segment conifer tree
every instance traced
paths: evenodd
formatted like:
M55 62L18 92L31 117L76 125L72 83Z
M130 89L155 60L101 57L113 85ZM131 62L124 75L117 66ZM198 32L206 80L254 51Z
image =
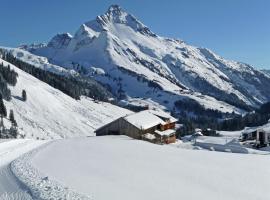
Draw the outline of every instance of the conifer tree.
M7 111L3 101L2 96L0 96L0 114L1 118L8 116L7 115Z
M16 125L16 120L15 119L13 110L11 109L9 114L9 118L12 124Z
M17 125L16 124L12 124L9 130L9 134L14 138L17 138L18 134L18 133Z
M24 90L22 90L22 97L23 101L26 101L27 99L26 91Z

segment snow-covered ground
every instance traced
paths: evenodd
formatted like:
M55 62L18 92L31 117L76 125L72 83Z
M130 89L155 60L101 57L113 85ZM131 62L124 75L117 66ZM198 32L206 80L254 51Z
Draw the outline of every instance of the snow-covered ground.
M166 145L157 145L142 141L135 140L125 136L104 136L102 137L94 137L58 140L46 146L28 158L32 167L36 169L45 177L44 181L51 181L55 183L60 183L73 190L83 194L90 195L94 200L115 199L127 199L131 200L144 199L150 200L169 199L183 199L198 200L196 199L223 200L233 199L242 200L264 200L270 198L269 192L268 194L270 173L268 169L270 164L269 156L265 155L243 154L236 154L205 151L199 151L180 149Z
M69 188L68 186L64 185L57 181L53 180L47 176L42 173L32 165L29 161L36 153L46 147L44 144L41 148L33 150L25 154L17 159L11 163L11 170L20 182L22 182L28 190L31 195L32 199L52 200L50 199L81 200L91 200L91 197L83 194L79 194L79 193ZM47 144L50 145L50 143Z
M228 137L227 136L223 137L218 137L202 136L198 136L200 137L196 138L196 141L194 145L202 148L205 149L213 151L230 152L235 153L254 154L270 154L270 152L266 152L245 147L239 142L238 138Z
M236 153L249 154L253 154L270 155L270 151L266 148L263 150L264 149L259 149L257 150L250 147L248 147L242 144L239 140L242 133L246 130L254 130L259 127L247 127L243 130L237 131L218 131L219 135L218 137L208 136L199 136L189 135L182 137L182 140L177 140L177 142L169 145L179 148L188 149L195 149L206 150L224 152ZM265 125L267 128L269 125L268 126Z
M45 143L47 141L22 139L17 139L15 140L0 140L0 199L3 200L27 200L31 199L30 194L29 196L28 190L17 178L12 172L10 168L10 163L15 159L27 152Z
M81 100L76 100L70 97L58 90L41 81L10 64L10 65L18 74L17 83L15 87L10 87L12 96L11 101L4 102L8 110L13 109L16 121L17 121L20 133L25 134L27 138L37 138L44 139L73 137L84 136L90 136L94 135L94 130L99 127L117 118L132 112L109 103L101 102L96 102L92 99L85 97L81 97ZM27 94L27 101L21 101L21 95L24 88ZM6 65L9 64L0 58L0 62L2 62Z

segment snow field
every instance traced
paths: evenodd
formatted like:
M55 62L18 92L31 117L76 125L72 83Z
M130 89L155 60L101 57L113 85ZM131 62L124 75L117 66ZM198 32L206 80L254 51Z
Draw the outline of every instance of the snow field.
M77 193L71 189L54 180L52 180L43 174L37 169L33 167L33 166L29 160L39 151L51 144L49 143L38 149L31 151L20 157L11 163L11 167L12 171L20 181L24 183L29 190L34 199L45 199L43 200L52 199L57 199L78 200L88 200L92 199L88 196Z
M142 141L135 140L125 136L105 136L103 137L93 137L85 139L75 139L59 140L44 148L32 157L32 165L51 179L57 180L62 183L79 192L90 195L94 200L115 199L121 200L127 199L132 200L139 199L158 200L171 199L189 199L194 200L201 199L205 197L210 200L226 200L230 199L245 200L264 200L270 198L268 191L270 174L268 167L270 163L269 157L264 155L222 153L218 152L186 150L164 145L157 145Z

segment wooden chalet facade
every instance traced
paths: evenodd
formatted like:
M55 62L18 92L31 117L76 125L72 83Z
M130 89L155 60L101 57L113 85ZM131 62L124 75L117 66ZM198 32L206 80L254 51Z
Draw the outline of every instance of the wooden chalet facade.
M157 112L164 117L162 117L149 110L145 110L140 112L129 115L128 116L119 118L111 122L100 128L95 131L97 136L108 135L126 135L135 139L140 139L149 141L155 143L170 143L175 142L176 138L175 131L175 124L177 120L169 115L163 113Z

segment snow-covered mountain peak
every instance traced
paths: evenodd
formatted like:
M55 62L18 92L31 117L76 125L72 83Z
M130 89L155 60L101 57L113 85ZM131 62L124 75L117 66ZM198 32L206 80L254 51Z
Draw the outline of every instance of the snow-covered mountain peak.
M115 5L111 5L108 9L106 13L107 14L113 16L120 16L124 14L124 15L128 14L118 5L114 4Z
M111 87L112 91L121 97L125 96L136 97L147 97L165 106L169 109L173 109L175 101L184 98L190 98L195 100L206 107L210 104L208 100L210 95L214 102L221 101L240 108L248 109L247 106L251 106L255 107L270 99L270 77L262 72L260 72L249 65L225 59L208 49L192 46L180 40L167 38L156 35L147 27L136 18L117 5L113 5L103 14L98 16L93 20L81 25L73 38L66 35L58 35L54 37L48 45L35 48L25 48L34 54L48 58L54 64L64 66L70 66L74 68L74 63L86 68L101 68L106 76L94 76L95 79ZM223 111L226 106L222 105L218 106L214 103L211 103L211 109L219 109ZM171 98L169 103L166 103L168 98Z
M88 27L95 31L96 31L100 32L104 30L109 31L110 27L115 25L116 24L122 24L127 26L133 29L134 31L139 32L144 35L155 36L157 36L151 30L136 18L132 15L127 12L118 5L111 5L106 12L102 15L97 16L96 19L85 23Z
M57 49L61 49L67 47L67 46L72 38L73 38L71 34L67 33L60 33L62 34L58 34L52 38L48 44L48 47L56 48Z

